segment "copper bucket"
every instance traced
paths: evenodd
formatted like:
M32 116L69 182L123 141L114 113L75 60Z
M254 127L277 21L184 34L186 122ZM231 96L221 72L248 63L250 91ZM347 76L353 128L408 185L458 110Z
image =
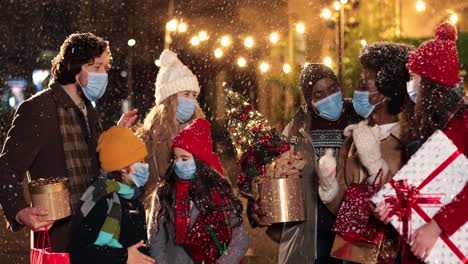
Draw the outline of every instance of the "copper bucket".
M32 207L39 207L45 209L49 212L47 216L41 216L40 220L44 221L57 220L67 217L71 215L71 211L68 188L66 184L67 180L66 178L54 178L48 179L40 178L42 179L35 180L29 183L29 190L31 195Z
M258 183L259 204L262 211L266 212L266 216L262 217L262 220L270 224L301 221L305 221L304 195L303 194L303 183L302 178L281 178L277 179L269 179Z

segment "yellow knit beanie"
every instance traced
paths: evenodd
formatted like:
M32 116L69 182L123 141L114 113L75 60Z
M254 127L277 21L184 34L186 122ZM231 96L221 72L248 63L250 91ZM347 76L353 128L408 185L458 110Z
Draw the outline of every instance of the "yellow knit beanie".
M147 154L147 150L145 144L135 135L131 129L115 126L101 134L98 143L97 150L99 153L99 158L102 168L107 172L117 171L144 159Z

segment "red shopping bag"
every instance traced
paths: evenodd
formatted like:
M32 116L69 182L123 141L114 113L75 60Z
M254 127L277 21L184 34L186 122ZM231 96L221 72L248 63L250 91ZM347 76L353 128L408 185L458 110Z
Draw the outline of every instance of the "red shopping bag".
M383 237L383 229L380 223L375 218L371 217L370 199L381 187L381 183L377 184L375 180L373 184L368 184L367 178L360 183L351 183L345 195L344 200L339 210L334 224L333 231L342 236L345 240L353 242L360 242L378 245ZM381 170L375 179L381 179Z
M37 248L31 248L30 257L30 263L33 264L70 264L70 258L69 253L56 253L52 252L52 249L49 235L48 230L41 232L39 232L37 237L36 244ZM42 242L40 246L39 242ZM46 243L46 238L47 240L47 246Z

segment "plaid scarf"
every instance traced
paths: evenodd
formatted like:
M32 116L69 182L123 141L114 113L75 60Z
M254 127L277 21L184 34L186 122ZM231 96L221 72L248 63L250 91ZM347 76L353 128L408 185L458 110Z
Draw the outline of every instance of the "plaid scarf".
M106 180L100 178L94 182L94 184L87 189L81 198L83 204L80 209L82 216L86 217L98 201L110 194L112 194L112 198L108 198L109 207L107 211L107 216L94 244L100 246L107 246L115 248L120 248L124 247L118 242L120 235L120 230L122 211L119 196L125 199L130 200L136 199L140 194L139 189L113 180Z
M93 181L99 173L93 165L89 147L85 139L89 133L88 131L83 131L81 124L84 120L80 120L77 107L72 107L68 108L58 107L58 115L65 157L65 162L68 175L68 185L70 193L70 201L73 212L77 212L80 204L80 197L86 189Z

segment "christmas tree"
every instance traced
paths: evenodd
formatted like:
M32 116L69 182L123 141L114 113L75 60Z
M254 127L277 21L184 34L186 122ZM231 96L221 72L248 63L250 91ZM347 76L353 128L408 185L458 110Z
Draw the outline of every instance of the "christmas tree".
M242 192L251 193L252 181L265 173L265 165L273 161L276 157L289 150L289 144L281 139L279 135L262 115L252 107L244 97L235 92L224 83L224 88L226 96L227 122L227 127L229 134L238 156L238 162L241 168L241 172L237 177L236 182Z

